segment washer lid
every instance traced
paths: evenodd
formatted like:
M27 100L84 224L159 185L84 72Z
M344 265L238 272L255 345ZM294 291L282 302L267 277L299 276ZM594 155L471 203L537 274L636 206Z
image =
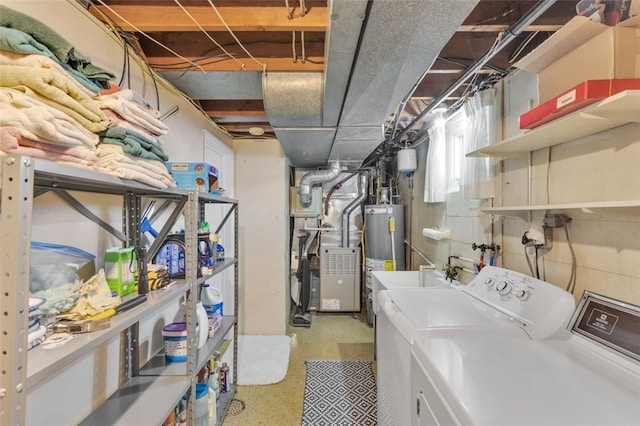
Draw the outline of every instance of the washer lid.
M542 341L508 338L496 335L468 335L445 338L418 337L412 349L412 357L421 366L462 424L495 425L637 425L640 418L640 376L618 366L604 358L582 350L570 341ZM412 371L412 376L425 374L421 371Z
M378 301L382 311L409 343L413 343L416 333L421 330L438 329L489 329L522 328L523 324L511 318L491 307L458 290L444 289L431 289L427 291L423 289L398 289L381 291L378 296Z

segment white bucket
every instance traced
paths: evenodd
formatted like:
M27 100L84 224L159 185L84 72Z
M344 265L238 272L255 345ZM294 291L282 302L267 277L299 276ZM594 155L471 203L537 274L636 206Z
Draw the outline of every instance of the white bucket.
M178 322L176 323L170 323L164 327L162 332L164 340L165 358L167 362L186 362L187 358L187 327L185 322Z

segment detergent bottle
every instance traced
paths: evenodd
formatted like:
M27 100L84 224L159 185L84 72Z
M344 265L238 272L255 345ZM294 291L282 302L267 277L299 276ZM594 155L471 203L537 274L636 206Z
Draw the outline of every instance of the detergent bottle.
M215 316L216 314L223 315L223 295L221 290L217 288L212 286L208 282L203 285L201 296L201 300L206 312L208 317L211 318Z
M224 261L225 257L225 250L223 246L222 246L220 242L221 238L219 234L214 234L214 242L216 249L216 261Z

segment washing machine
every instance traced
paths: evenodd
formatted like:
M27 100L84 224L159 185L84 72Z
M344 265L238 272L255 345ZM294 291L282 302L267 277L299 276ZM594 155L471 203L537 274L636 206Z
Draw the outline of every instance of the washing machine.
M524 340L553 338L565 335L565 327L575 307L572 295L556 286L510 270L488 266L481 270L469 284L443 289L401 289L383 290L378 293L378 312L376 320L376 334L378 418L378 424L404 426L410 424L410 414L415 404L410 395L411 387L410 374L411 346L418 336L444 337L465 331L480 335L501 335Z
M566 340L540 340L514 339L499 335L482 335L466 332L454 336L436 337L418 336L412 348L411 367L412 425L569 426L631 426L640 424L640 307L628 304L590 293L585 293L570 324L570 337Z

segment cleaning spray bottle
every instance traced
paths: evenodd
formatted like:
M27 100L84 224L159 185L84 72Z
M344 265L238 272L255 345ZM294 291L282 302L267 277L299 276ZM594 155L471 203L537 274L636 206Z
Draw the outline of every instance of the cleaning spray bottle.
M225 251L224 247L220 244L220 239L221 241L220 235L216 234L214 234L214 242L216 249L216 261L224 261L225 257Z

